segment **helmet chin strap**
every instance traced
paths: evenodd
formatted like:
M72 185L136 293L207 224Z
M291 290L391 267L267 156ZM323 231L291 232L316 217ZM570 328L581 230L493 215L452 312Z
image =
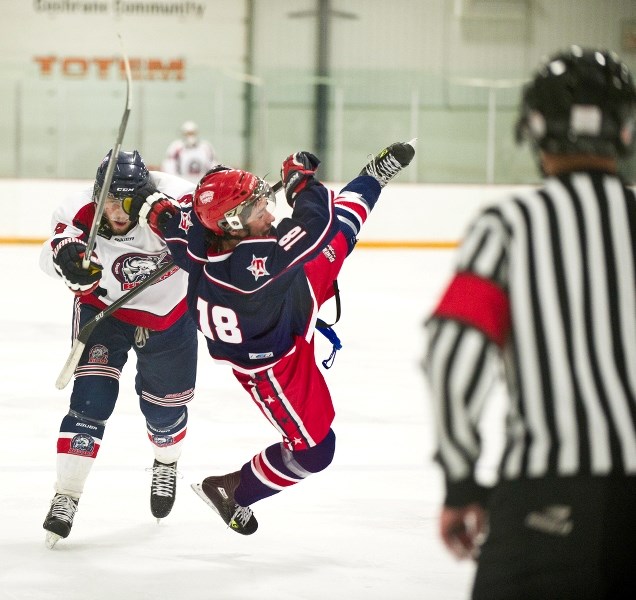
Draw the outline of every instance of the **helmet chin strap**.
M107 239L111 239L113 235L114 235L110 224L104 215L102 217L97 231L97 235L103 238Z

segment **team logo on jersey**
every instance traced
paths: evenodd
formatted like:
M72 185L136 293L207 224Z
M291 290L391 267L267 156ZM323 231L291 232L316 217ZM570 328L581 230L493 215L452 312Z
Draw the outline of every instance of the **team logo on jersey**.
M126 254L119 257L114 263L112 269L113 274L120 283L122 291L127 291L136 287L154 273L165 261L168 257L168 253L164 252L157 255ZM178 268L176 267L160 279L162 280L175 272Z
M100 344L97 344L90 348L88 356L88 364L107 364L109 355L108 350L105 346Z
M253 255L252 261L250 265L247 269L249 271L253 274L256 280L264 276L271 275L266 271L265 263L268 257L258 258Z
M93 438L86 434L77 434L72 439L70 443L69 452L71 454L89 456L93 454L95 443Z
M181 212L181 216L180 221L179 228L185 232L188 232L189 229L192 225L191 213L189 212Z

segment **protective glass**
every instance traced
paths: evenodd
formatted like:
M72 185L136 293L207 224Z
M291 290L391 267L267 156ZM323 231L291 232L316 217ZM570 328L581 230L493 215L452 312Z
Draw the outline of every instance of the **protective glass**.
M232 209L223 214L227 224L226 229L240 230L245 227L251 215L256 213L260 210L267 209L272 212L276 203L276 197L270 186L264 180L259 180L259 184L250 197Z

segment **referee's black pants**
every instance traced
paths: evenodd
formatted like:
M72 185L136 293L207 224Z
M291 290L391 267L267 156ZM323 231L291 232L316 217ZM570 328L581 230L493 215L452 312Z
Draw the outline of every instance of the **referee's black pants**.
M608 476L540 479L503 482L495 487L489 503L489 534L481 550L472 596L472 600L636 600L636 477Z

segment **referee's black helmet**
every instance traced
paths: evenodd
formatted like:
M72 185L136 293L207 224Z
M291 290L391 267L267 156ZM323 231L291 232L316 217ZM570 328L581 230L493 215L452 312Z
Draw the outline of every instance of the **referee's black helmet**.
M614 157L623 157L630 154L634 144L636 109L636 92L631 74L626 66L615 53L573 46L568 50L554 55L543 64L523 90L519 118L516 125L516 136L518 143L528 139L536 150L541 149L552 154L589 154Z

